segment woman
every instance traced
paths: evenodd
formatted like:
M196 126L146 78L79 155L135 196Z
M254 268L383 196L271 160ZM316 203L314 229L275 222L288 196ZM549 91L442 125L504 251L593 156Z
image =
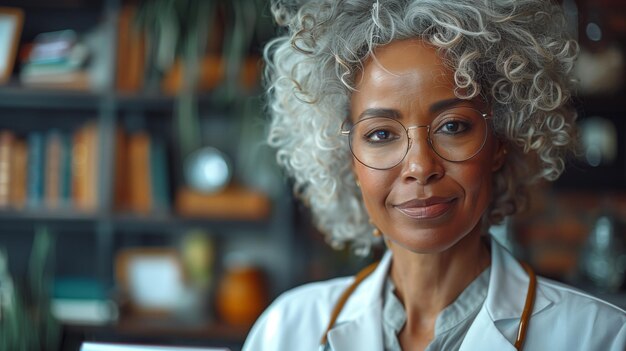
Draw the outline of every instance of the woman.
M296 193L311 207L317 224L335 247L350 243L360 254L368 251L372 244L382 239L388 250L381 262L352 278L341 278L302 286L280 296L254 325L243 350L494 350L626 350L626 314L620 309L564 285L540 278L489 237L488 228L521 208L529 185L541 178L555 180L564 169L564 159L574 147L575 114L567 105L570 95L570 74L578 46L562 32L566 22L557 7L544 0L418 0L360 1L312 0L300 5L273 4L277 20L288 27L288 33L268 44L266 54L271 116L270 143L278 149L278 160L295 180Z

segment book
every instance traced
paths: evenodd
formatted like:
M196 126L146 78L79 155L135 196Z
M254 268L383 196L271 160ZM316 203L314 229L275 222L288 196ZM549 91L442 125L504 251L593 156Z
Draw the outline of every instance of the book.
M28 147L26 141L21 138L14 139L13 150L11 154L10 187L9 199L11 208L16 209L22 209L26 206L27 196L28 159Z
M114 189L113 202L115 210L120 211L127 211L129 206L130 197L129 192L130 190L128 173L129 175L128 150L128 135L122 127L117 127L115 133L114 168Z
M76 32L72 30L59 30L61 31L46 32L38 34L34 39L33 46L28 56L28 63L45 64L53 64L78 61L74 57L72 52L78 42L78 36Z
M152 202L151 207L152 211L161 212L165 212L169 210L170 204L168 184L169 183L166 145L162 138L152 136L150 146L150 172L151 196Z
M20 80L25 85L34 85L47 87L68 88L83 90L91 88L91 77L86 65L90 55L88 47L78 39L77 33L72 30L63 30L38 34L35 38L30 52L20 71Z
M100 162L100 148L99 133L100 131L97 123L94 119L86 123L86 131L87 161L86 183L85 188L86 192L84 202L84 208L90 211L95 211L97 208L99 199L98 188L100 172L99 166Z
M30 75L23 74L21 77L21 82L23 85L43 88L54 88L76 90L82 91L90 89L92 84L90 74L88 71L82 70L77 71L62 72L29 74Z
M27 185L27 206L31 208L40 208L43 204L45 187L44 180L44 137L42 132L38 131L33 131L28 134L27 141L28 154Z
M150 175L150 151L151 137L146 131L141 131L130 135L128 142L128 170L129 192L129 209L133 212L142 214L146 214L150 212L152 208L152 181Z
M136 92L142 89L144 80L145 44L145 38L144 34L135 24L135 18L137 11L137 5L127 4L123 5L119 13L118 25L116 79L116 87L118 91L127 92Z
M198 84L196 88L200 91L207 91L213 89L218 86L223 79L225 74L225 65L223 60L221 57L213 55L206 55L199 61ZM183 89L184 79L184 66L181 60L179 58L165 75L161 83L161 88L164 93L168 95L175 95Z
M152 135L145 131L141 131L127 134L121 129L116 132L115 171L115 193L114 197L115 208L119 211L128 211L140 214L145 214L157 212L168 212L171 206L169 187L168 159L166 142L158 136Z
M93 211L97 208L98 194L97 196L98 159L98 129L96 121L89 121L83 125L73 133L71 158L72 165L71 190L73 203L76 208L81 211Z
M94 325L104 325L115 321L118 317L117 305L112 300L84 299L73 299L53 298L51 302L51 308L53 316L60 321L67 324Z
M60 166L60 176L59 183L60 181L59 189L60 205L64 207L69 207L72 203L72 157L71 159L72 154L71 150L72 148L71 139L67 133L62 133L60 136L61 145Z
M53 286L51 306L52 314L60 321L66 324L95 325L101 325L110 323L116 321L119 315L117 304L107 296L106 290L103 284L98 280L86 277L60 277L55 279Z
M12 160L13 146L15 142L15 136L13 132L9 130L1 130L0 133L0 208L5 208L9 207L10 203L11 176Z
M54 209L58 208L61 202L61 177L62 147L63 149L61 134L59 130L53 129L46 132L45 149L45 171L44 175L45 187L44 202L47 208Z

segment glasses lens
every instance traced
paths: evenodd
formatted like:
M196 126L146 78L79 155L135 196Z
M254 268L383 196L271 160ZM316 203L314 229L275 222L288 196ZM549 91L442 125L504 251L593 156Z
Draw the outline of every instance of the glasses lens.
M460 108L454 110L448 111L439 116L431 123L430 128L429 135L432 147L439 156L447 160L456 162L468 160L477 154L482 148L485 142L487 134L487 123L481 112L474 109L466 108Z
M393 167L402 161L408 148L408 140L406 131L403 125L397 121L393 119L381 117L362 119L353 126L350 132L350 146L353 154L358 161L371 168L378 169L387 169Z

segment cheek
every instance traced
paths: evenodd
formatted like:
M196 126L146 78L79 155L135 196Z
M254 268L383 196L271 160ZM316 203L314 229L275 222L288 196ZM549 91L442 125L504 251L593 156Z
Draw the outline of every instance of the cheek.
M491 199L493 172L493 164L492 160L487 160L466 165L456 170L456 178L465 190L466 192L467 200L471 201L474 203L489 201Z
M491 176L491 172L486 172L479 170L465 175L465 187L469 194L471 199L475 202L480 201L484 201L491 198L491 184L492 180Z
M371 217L376 217L376 213L383 207L385 206L385 201L396 176L391 171L379 171L368 168L360 164L354 164L353 170L359 183L364 203Z

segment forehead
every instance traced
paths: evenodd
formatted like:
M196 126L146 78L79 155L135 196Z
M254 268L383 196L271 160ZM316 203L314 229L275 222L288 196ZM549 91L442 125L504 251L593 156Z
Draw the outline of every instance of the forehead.
M377 47L374 51L374 55L366 60L364 67L364 71L369 70L376 70L376 68L395 74L406 74L408 69L423 66L427 66L445 71L446 69L436 48L430 44L419 39L408 39L404 40L397 40L385 45Z
M386 97L396 97L413 100L413 96L417 94L421 96L428 94L435 98L440 95L453 96L455 87L453 73L443 62L435 47L418 39L408 39L393 42L377 48L372 56L364 62L363 70L356 76L356 91L353 98L365 97L368 101L375 97L376 100Z

